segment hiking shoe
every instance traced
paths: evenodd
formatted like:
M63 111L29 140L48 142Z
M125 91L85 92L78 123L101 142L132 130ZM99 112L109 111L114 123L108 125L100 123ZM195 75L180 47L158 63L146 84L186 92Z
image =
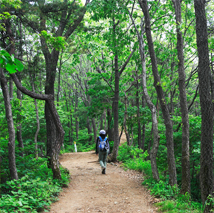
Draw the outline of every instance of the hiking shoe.
M105 168L103 168L102 173L103 174L107 174L105 172Z

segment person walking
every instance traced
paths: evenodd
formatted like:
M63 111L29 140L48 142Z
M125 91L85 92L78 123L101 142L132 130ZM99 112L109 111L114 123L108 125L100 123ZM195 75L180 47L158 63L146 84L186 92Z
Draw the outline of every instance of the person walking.
M108 139L106 136L106 131L104 130L100 130L99 135L99 137L97 137L96 144L96 154L99 154L99 162L102 170L102 174L106 174L107 158L107 157L110 152L110 147Z

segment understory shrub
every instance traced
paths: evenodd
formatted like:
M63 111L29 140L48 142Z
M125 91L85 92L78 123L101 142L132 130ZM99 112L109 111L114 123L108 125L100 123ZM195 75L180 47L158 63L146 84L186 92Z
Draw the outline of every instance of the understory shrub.
M22 212L29 212L33 213L42 211L49 208L47 207L53 202L57 200L57 194L61 191L61 187L66 186L69 182L69 175L66 169L60 168L62 176L62 180L58 180L51 178L53 177L52 170L47 167L47 158L40 158L36 159L28 156L25 156L22 161L18 158L18 162L17 167L20 179L7 181L3 184L0 185L1 189L0 200L0 205L1 213Z

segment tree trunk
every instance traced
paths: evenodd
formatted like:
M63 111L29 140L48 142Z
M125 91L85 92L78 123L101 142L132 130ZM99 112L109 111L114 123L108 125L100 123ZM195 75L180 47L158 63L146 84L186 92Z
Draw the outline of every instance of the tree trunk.
M53 141L53 143L54 147L52 147L50 159L50 167L52 168L53 172L53 178L56 179L61 179L61 175L59 167L58 157L60 150L64 140L64 134L65 134L62 126L60 120L59 116L55 107L54 100L54 95L48 94L38 94L28 90L24 87L22 86L17 77L15 74L11 74L10 76L12 76L15 83L18 89L23 93L31 97L36 99L45 100L46 102L46 106L50 113L45 115L49 115L53 122L54 127L56 127L55 130L55 141Z
M89 118L87 115L87 124L88 134L91 134L92 133L92 129ZM92 141L92 137L90 135L89 141Z
M24 156L23 149L24 148L22 136L22 127L20 122L21 118L20 111L21 111L20 109L17 115L18 124L17 127L17 136L18 146L20 149L20 156L22 157ZM20 101L20 107L22 106L21 99L22 99L21 95L21 91L18 89L17 90L17 97Z
M97 132L96 125L95 118L92 118L92 123L94 136L94 142L96 143L97 136Z
M62 61L62 57L63 51L61 54L60 60L59 64L60 63L58 70L59 71L58 74L58 83L57 98L57 104L59 107L59 99L60 89L61 79L61 75Z
M113 135L114 131L112 123L112 117L111 110L109 107L107 110L107 114L108 128L107 133L109 142L110 141L114 141L114 133Z
M145 18L145 27L146 35L148 43L149 51L150 56L152 65L152 70L154 78L154 84L157 94L161 107L166 128L166 133L167 153L168 168L169 174L169 184L173 186L173 185L177 184L177 179L176 168L174 152L173 133L173 129L172 122L170 116L169 110L167 106L163 90L161 85L159 73L158 72L156 59L152 38L151 31L150 18L147 4L147 0L138 0L144 14Z
M145 150L145 131L146 129L145 122L142 126L142 148L145 152L144 148ZM142 107L145 108L145 99L143 94L142 99Z
M144 96L149 107L152 115L152 123L153 145L151 150L151 152L149 148L150 154L151 166L152 168L153 178L158 181L159 181L159 176L156 159L159 146L158 124L157 119L156 109L155 105L152 102L147 90L146 77L146 69L145 54L144 47L143 32L141 36L138 32L139 46L139 50L141 58L142 68L142 81ZM145 29L142 29L142 33L143 31Z
M104 129L107 130L107 121L106 116L107 118L106 113L106 109L104 109Z
M130 146L130 136L128 132L126 124L127 116L127 96L125 92L125 106L124 121L124 129L126 136L127 141L127 145Z
M15 150L15 132L13 118L10 100L10 96L7 84L7 81L4 75L3 70L4 69L0 68L0 75L1 87L3 94L4 99L6 116L8 128L9 138L8 144L9 162L9 167L11 179L18 179L18 175L16 167Z
M103 119L105 115L104 112L103 112L100 117L100 130L104 129L103 128Z
M36 114L37 128L34 138L35 148L35 156L37 160L38 158L38 145L37 140L40 129L40 124L38 110L37 101L38 100L34 99L35 108ZM32 78L32 91L35 92L34 83Z
M78 139L79 125L78 117L79 116L75 115L75 120L76 128L76 138ZM77 113L78 103L78 94L76 91L75 96L75 114Z
M209 64L209 53L208 44L207 23L205 9L205 1L201 0L194 0L195 13L196 19L196 30L197 44L199 63L198 67L199 89L202 122L201 125L201 147L200 170L200 174L201 196L202 202L204 205L209 195L213 195L213 134L213 115L210 83L211 75ZM206 205L204 212L210 212L212 205Z
M119 146L119 136L118 121L119 117L118 116L118 111L119 93L119 72L118 61L118 57L119 56L115 55L115 84L114 99L113 103L114 121L114 143L112 155L112 159L111 160L115 162L117 159L118 150Z
M14 99L13 98L13 81L11 77L9 80L9 92L10 100Z
M136 97L137 113L138 129L138 148L141 149L142 149L141 133L141 129L140 116L140 112L139 97L139 89L138 76L136 72L137 77L136 75L137 80L136 87L137 91L136 93Z
M189 151L189 123L188 110L186 92L185 86L186 88L185 81L186 77L184 67L183 45L183 40L182 33L180 29L181 25L181 2L178 0L172 0L174 4L176 19L177 42L178 66L179 82L180 101L180 105L182 117L182 177L181 192L182 194L191 193L190 184L190 172Z

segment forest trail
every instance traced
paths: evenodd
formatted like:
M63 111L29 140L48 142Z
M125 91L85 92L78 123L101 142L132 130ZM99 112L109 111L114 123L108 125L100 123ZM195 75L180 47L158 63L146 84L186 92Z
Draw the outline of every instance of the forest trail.
M142 174L134 171L125 171L117 164L107 164L107 174L105 175L101 174L101 170L98 161L98 157L94 152L80 153L67 153L61 156L60 157L60 163L70 171L71 179L69 186L62 191L59 196L59 201L51 205L50 213L65 213L88 212L94 213L95 212L102 212L115 213L119 212L130 213L155 213L157 209L151 204L154 200L146 189L141 185L142 181Z

